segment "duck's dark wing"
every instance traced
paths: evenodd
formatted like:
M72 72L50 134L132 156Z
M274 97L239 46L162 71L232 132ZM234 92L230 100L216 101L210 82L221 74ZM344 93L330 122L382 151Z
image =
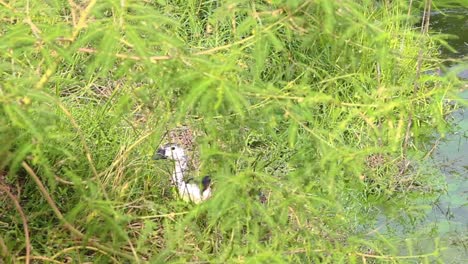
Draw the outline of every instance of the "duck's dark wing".
M209 186L210 188L211 182L211 178L208 174L207 176L204 176L202 180L202 191L205 191Z

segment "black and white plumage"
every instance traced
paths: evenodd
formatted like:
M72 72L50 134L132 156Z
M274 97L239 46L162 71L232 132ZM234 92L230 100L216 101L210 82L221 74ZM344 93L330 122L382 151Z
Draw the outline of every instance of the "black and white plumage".
M171 178L172 183L177 187L178 192L180 196L184 201L191 202L198 204L208 199L211 195L211 179L209 176L205 176L202 181L202 188L200 188L198 184L189 182L191 180L185 181L184 177L188 169L188 158L183 148L176 144L166 144L159 148L156 152L153 157L154 160L163 159L173 160L175 163L175 168Z

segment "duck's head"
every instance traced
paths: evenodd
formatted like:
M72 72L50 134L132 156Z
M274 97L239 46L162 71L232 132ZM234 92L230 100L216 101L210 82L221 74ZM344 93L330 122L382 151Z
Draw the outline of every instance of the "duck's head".
M153 157L154 160L165 159L173 160L175 161L179 161L186 160L186 155L184 149L178 145L176 144L170 143L162 146L156 151Z

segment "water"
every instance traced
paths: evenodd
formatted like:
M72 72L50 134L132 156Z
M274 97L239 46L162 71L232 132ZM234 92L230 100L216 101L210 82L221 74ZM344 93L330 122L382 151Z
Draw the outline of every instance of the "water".
M382 211L377 220L377 225L373 235L385 234L386 240L392 241L399 247L392 252L398 256L432 255L425 258L400 259L405 263L416 263L423 259L431 263L468 263L468 144L468 108L458 110L452 116L455 125L455 132L445 135L443 139L437 140L437 147L428 161L428 174L432 170L439 175L441 171L445 178L440 185L446 186L446 190L436 194L417 193L411 198L411 202L397 202L378 208ZM468 54L468 9L456 9L433 12L431 18L431 29L442 33L458 36L447 41L456 51L445 48L441 50L442 57L448 59L446 67L440 74L452 74L465 81L460 90L460 96L467 106L468 101L468 63L460 63ZM400 209L402 205L409 205L413 208Z
M453 114L454 123L457 124L456 132L449 134L438 147L432 157L433 161L440 169L446 177L447 189L447 193L439 197L433 205L431 211L427 216L427 221L433 228L439 236L441 241L441 245L446 248L441 254L441 259L446 263L468 263L468 206L468 128L468 107L460 110ZM446 34L454 35L458 37L449 40L449 44L456 49L456 53L446 48L441 50L443 58L460 59L468 56L468 9L461 9L448 10L433 13L432 28ZM456 70L455 74L461 79L468 80L468 65L466 63L453 62L449 61L447 64L449 70ZM462 86L460 96L466 105L468 101L468 92L466 83Z
M427 221L437 232L441 239L441 244L447 248L442 253L442 259L447 263L468 263L468 256L467 252L468 248L468 206L468 148L468 114L467 109L461 109L452 116L457 124L457 131L448 135L444 141L439 145L432 158L435 164L437 164L446 177L447 187L447 193L439 197L433 205L431 212L427 216ZM468 102L468 90L461 92L461 97Z
M449 58L462 58L468 55L468 43L467 39L468 33L468 8L459 8L457 9L451 9L436 11L431 13L431 29L434 31L440 32L444 34L448 34L452 36L450 40L448 40L449 44L457 51L452 51L446 48L442 48L442 56Z

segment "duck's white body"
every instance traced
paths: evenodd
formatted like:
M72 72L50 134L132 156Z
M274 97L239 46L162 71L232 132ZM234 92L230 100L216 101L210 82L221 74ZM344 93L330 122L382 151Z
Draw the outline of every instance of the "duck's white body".
M178 192L180 196L184 201L191 202L198 204L208 199L211 195L211 191L210 180L206 181L204 179L204 186L203 191L196 183L187 183L184 179L185 173L188 167L188 159L183 148L182 148L175 144L167 144L160 148L159 148L154 157L154 159L170 159L175 161L175 168L171 178L174 185L176 185Z
M200 189L198 185L193 183L184 183L184 185L178 187L179 194L184 201L196 203L197 204L202 202L208 199L211 195L211 188L207 188L206 190L202 191Z

